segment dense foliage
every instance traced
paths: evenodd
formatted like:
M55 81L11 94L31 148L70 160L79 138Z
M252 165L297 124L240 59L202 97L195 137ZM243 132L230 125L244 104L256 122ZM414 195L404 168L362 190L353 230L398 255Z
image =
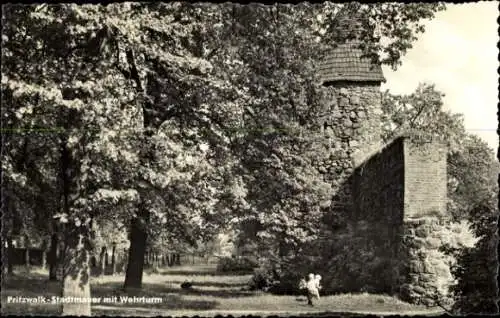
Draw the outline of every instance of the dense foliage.
M259 263L255 259L248 257L224 257L219 259L217 266L217 271L223 273L252 273L254 269L258 267Z

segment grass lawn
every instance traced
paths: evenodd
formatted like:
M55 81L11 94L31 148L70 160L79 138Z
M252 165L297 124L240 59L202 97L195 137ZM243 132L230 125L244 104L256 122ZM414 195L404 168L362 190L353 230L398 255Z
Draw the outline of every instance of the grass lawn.
M386 295L356 294L343 294L322 297L312 308L307 305L305 297L289 296L279 296L244 290L251 275L219 275L212 266L189 266L162 269L159 273L144 273L142 290L133 290L123 291L122 287L124 279L123 275L91 277L91 297L100 298L102 302L92 304L92 315L149 316L165 315L176 316L191 316L195 315L214 316L218 314L245 315L287 315L341 313L350 315L371 313L383 315L388 314L442 314L439 309L412 305ZM46 315L58 315L61 309L59 304L16 304L7 302L7 296L40 297L60 296L60 283L47 281L48 273L39 269L34 269L29 273L18 270L2 284L1 298L2 304L2 314L23 315L29 314ZM119 301L123 296L157 297L158 303L126 302ZM194 284L191 290L180 289L180 284L187 279ZM105 297L110 298L109 302L103 303Z

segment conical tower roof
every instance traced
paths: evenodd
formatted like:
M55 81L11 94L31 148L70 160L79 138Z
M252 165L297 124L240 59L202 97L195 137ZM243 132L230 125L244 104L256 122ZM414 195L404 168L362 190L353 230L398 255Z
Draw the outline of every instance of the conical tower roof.
M324 60L319 64L318 69L320 80L323 85L336 82L385 82L385 80L380 63L375 63L372 58L365 56L361 47L361 36L363 25L362 17L358 14L350 14L347 11L341 12L336 24L336 38L341 39L340 43L327 54Z

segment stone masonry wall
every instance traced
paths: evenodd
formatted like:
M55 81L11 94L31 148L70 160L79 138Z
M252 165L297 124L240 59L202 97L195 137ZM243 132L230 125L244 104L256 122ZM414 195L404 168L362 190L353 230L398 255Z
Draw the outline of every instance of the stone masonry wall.
M402 212L404 208L405 198L404 194L405 186L405 160L404 151L405 145L403 139L397 139L356 168L354 176L353 188L354 192L355 212L354 210L356 220L364 220L372 222L380 222L385 223L389 226L402 224L403 216Z
M373 292L385 291L387 286L393 285L390 281L394 273L387 273L387 278L380 282L380 276L366 275L365 267L379 270L389 267L385 263L386 259L378 257L379 249L383 249L385 243L378 239L385 236L379 231L373 231L371 220L367 222L357 222L356 215L355 201L352 191L356 167L381 148L380 128L381 104L380 83L362 82L337 82L324 88L328 102L325 114L319 121L326 146L330 149L330 155L328 159L317 163L317 168L323 175L325 180L331 184L335 192L331 206L331 219L326 218L325 222L332 225L335 237L330 250L332 257L328 262L335 269L324 274L325 292L357 291L366 290ZM359 235L358 233L373 234L373 238L369 235ZM379 219L383 223L387 223Z
M341 210L348 214L353 212L350 179L355 167L373 152L379 149L381 144L380 133L381 98L380 83L338 83L324 88L328 102L325 114L320 120L323 135L330 150L330 156L326 161L317 162L317 169L337 192L332 204L333 210Z
M399 275L399 241L403 231L404 187L405 176L404 171L404 139L398 139L382 149L356 168L354 172L352 186L354 209L350 219L355 229L356 235L366 244L355 247L363 250L364 257L362 267L364 271L359 277L363 277L363 289L371 292L394 293L398 290L397 286ZM363 224L369 224L368 228Z
M446 149L437 143L416 146L410 138L403 137L395 140L355 168L348 183L351 187L351 210L346 212L347 223L344 229L337 231L335 251L331 264L336 270L328 276L327 288L335 292L359 292L386 293L398 295L405 300L414 303L431 304L434 291L445 297L453 278L450 271L450 259L439 249L443 245L440 230L448 221L446 210Z
M434 294L437 293L442 299L448 296L448 289L454 280L450 267L453 260L440 250L444 238L441 234L441 229L447 221L434 216L430 216L422 218L406 220L404 224L401 248L399 252L401 261L399 265L400 266L398 284L399 291L396 293L404 300L413 303L430 305L434 304Z
M357 235L371 242L375 246L365 245L366 253L371 253L378 262L387 265L381 268L364 267L366 272L362 277L368 277L365 284L376 290L400 295L405 300L416 303L432 304L434 291L442 296L446 295L448 287L453 280L449 267L450 259L439 249L443 245L440 230L448 221L446 210L446 149L439 143L416 144L408 136L397 139L369 159L355 170L353 186L354 211L353 220L359 224L367 222L371 225L369 231L358 231Z
M324 275L325 292L368 292L397 294L407 301L429 303L434 290L444 293L451 280L449 264L440 250L441 243L439 236L431 233L446 222L446 149L436 142L416 145L410 137L400 137L382 149L380 134L381 96L379 83L337 83L324 88L329 102L325 114L320 120L324 144L330 151L329 159L316 162L317 169L335 190L330 212L334 219L325 219L332 227L334 238L330 250L331 259L324 266L334 269Z

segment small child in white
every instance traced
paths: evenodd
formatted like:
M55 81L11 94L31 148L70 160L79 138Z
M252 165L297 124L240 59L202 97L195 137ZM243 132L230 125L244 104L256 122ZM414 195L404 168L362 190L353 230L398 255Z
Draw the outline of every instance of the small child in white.
M313 306L313 304L312 299L318 295L319 293L317 287L316 280L314 274L313 275L312 273L308 275L308 279L306 283L308 305Z
M318 274L316 274L315 277L315 283L316 291L315 295L318 300L320 299L319 290L323 289L322 288L321 284L320 283L322 277Z

